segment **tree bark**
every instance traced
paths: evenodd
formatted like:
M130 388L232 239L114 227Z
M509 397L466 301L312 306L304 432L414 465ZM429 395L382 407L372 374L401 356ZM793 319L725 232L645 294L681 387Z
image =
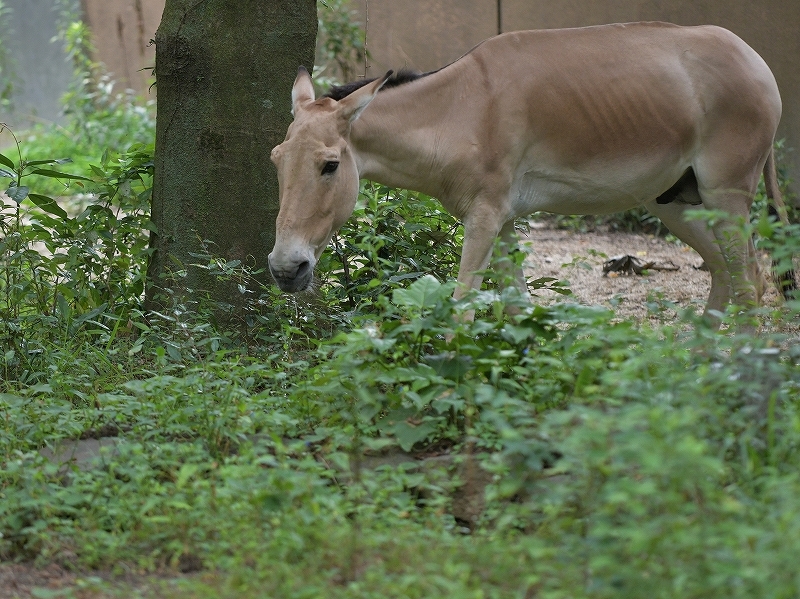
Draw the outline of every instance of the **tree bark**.
M220 283L202 269L189 266L198 260L191 255L202 250L201 240L211 240L211 253L229 260L238 260L262 270L262 281L268 283L267 257L273 245L278 202L277 174L269 158L271 149L282 141L291 119L291 89L299 64L312 68L318 20L315 0L167 0L156 37L157 121L152 217L156 230L150 241L154 251L148 270L148 305L160 306L158 289L168 287L208 293L215 299L239 305L237 286ZM186 276L179 284L169 273L186 268Z

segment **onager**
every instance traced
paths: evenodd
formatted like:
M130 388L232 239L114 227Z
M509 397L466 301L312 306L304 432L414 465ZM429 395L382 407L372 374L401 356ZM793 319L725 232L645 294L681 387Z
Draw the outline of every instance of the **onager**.
M716 26L682 27L664 23L634 23L569 29L514 32L492 37L449 66L427 74L402 73L342 86L316 100L309 73L301 66L292 91L294 120L284 141L271 152L280 185L280 208L276 224L276 243L269 257L270 271L282 291L297 292L310 288L315 264L334 233L353 213L361 178L434 196L465 225L456 298L480 285L497 237L513 244L515 219L537 211L565 214L604 214L644 205L679 238L698 251L710 269L712 283L705 311L722 311L731 300L743 308L758 305L763 287L753 245L744 228L762 171L774 209L785 221L785 209L776 183L773 145L781 113L781 100L774 76L762 58L736 35ZM684 219L684 211L694 206L716 211L721 215L710 223ZM524 290L522 270L507 273Z

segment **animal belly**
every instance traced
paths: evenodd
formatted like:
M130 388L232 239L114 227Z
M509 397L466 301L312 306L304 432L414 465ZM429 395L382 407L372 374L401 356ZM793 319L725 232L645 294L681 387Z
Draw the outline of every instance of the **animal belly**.
M626 172L608 173L593 176L575 173L555 174L547 174L532 171L526 172L512 189L512 204L514 212L519 216L541 211L567 215L574 214L605 214L623 211L642 205L652 200L669 187L671 177L677 179L677 175L668 172L655 175L642 173L638 176L631 176L632 168Z

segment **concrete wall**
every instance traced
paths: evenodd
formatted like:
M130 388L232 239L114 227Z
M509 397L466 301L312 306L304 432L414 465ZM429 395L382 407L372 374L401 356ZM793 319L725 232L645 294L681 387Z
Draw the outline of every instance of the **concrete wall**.
M94 42L99 58L120 86L136 90L141 94L145 94L152 79L151 73L155 60L155 48L150 42L154 37L162 16L165 0L81 0L84 16L94 35Z
M414 68L425 71L434 69L454 61L481 41L498 33L498 12L496 0L402 0L369 0L367 36L367 47L371 57L367 71L368 76L376 76L389 69ZM352 3L362 16L362 23L367 19L364 0L356 0Z
M775 73L784 103L783 117L778 135L785 138L787 146L794 149L782 158L796 184L793 189L800 190L800 35L800 2L796 0L448 0L369 0L368 46L372 56L367 76L376 76L389 68L412 67L425 71L440 67L458 58L482 40L499 31L569 27L643 20L664 20L684 25L717 24L732 30L760 53ZM365 0L354 0L354 7L365 15Z

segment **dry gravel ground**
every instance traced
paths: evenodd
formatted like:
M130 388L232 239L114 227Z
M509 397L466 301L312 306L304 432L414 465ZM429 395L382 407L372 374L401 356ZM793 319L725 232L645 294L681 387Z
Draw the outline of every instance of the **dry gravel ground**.
M699 268L704 261L691 247L653 235L601 231L586 233L557 229L546 223L534 222L527 234L521 235L521 243L529 247L529 254L525 263L525 275L532 278L551 277L567 280L574 296L565 298L552 292L542 291L536 301L547 303L555 301L573 301L583 304L611 307L619 319L659 320L659 312L648 311L648 301L654 300L674 303L681 308L692 307L697 312L703 311L710 287L710 274ZM603 276L602 264L605 260L622 255L631 255L645 262L678 267L677 271L650 270L646 276L614 274ZM779 303L777 291L770 285L763 299L766 306ZM769 268L769 258L765 255L760 257L764 268ZM670 309L667 314L660 312L660 319L675 315Z

